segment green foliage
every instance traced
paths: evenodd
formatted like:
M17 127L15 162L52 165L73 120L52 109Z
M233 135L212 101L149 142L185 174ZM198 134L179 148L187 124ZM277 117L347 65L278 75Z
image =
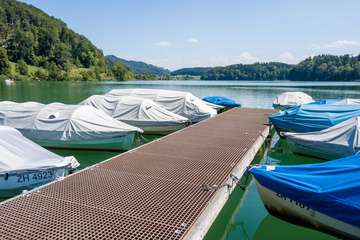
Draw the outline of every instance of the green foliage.
M0 75L4 74L8 74L10 69L10 63L8 59L7 53L5 49L0 47Z
M16 70L19 74L24 75L28 75L29 71L29 70L28 66L24 60L20 60L17 62L16 69Z
M322 55L311 57L306 59L295 66L291 70L289 74L289 79L293 80L304 81L336 81L356 80L360 80L360 55L356 56L342 55L344 56Z
M111 70L114 76L117 80L129 80L134 78L133 74L122 64L117 62L113 64Z
M66 79L63 78L65 77L64 74L64 73L55 63L51 62L47 69L48 71L48 76L49 80L61 81Z
M211 67L196 67L192 68L184 68L176 70L170 73L173 75L181 75L186 76L184 75L195 76L200 76L204 75L207 71L211 70Z
M241 64L232 65L224 67L204 68L185 68L172 72L173 75L179 75L180 73L186 75L200 75L202 80L285 80L308 81L339 81L360 80L360 55L356 56L345 55L341 56L327 55L318 55L320 56L310 57L295 65L291 65L273 62L267 63Z
M232 65L224 67L218 67L212 68L201 75L201 80L283 80L287 79L287 77L292 66L287 64L274 62L268 63L241 64Z
M8 57L10 61L16 62L23 60L30 65L48 68L50 64L55 64L61 70L67 70L66 67L73 66L80 68L83 67L88 68L96 66L105 69L105 61L102 51L98 49L86 38L72 31L62 21L50 16L38 9L30 5L12 0L0 0L0 41L7 51Z
M84 70L80 72L81 78L82 80L86 81L93 80L97 79L96 72L93 70Z
M47 80L49 77L47 71L41 69L37 69L32 75L32 78L36 80Z
M6 39L4 39L5 43L5 48L7 49L8 55L10 60L16 62L20 60L24 60L25 61L29 64L35 65L34 62L34 56L35 58L34 49L35 42L34 35L30 32L25 32L18 29L16 29L14 33L13 33Z

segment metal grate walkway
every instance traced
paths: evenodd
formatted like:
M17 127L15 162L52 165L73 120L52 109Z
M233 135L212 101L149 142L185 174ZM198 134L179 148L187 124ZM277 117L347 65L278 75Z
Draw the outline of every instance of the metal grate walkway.
M214 118L197 124L99 164L24 195L15 198L0 205L0 239L132 239L146 240L173 239L198 239L203 237L225 202L232 189L224 187L214 191L204 191L202 184L219 185L231 181L230 174L241 176L268 134L267 115L273 110L251 109L233 109Z

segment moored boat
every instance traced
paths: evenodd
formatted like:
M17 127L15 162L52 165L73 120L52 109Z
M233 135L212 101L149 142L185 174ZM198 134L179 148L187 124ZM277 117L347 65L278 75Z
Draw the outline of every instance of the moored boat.
M327 104L336 105L360 105L360 99L348 98L344 98L346 99L336 100L331 100L333 99L327 100Z
M203 100L206 105L216 110L218 112L216 113L220 113L226 108L224 107L223 106L208 102Z
M140 128L144 131L144 134L151 134L162 135L171 133L181 129L189 125L190 124L190 120L167 110L152 101L152 100L129 96L119 97L100 95L93 95L79 104L92 106L103 111L110 116L118 120Z
M328 128L354 117L360 116L360 105L335 105L323 104L319 105L313 104L306 104L298 107L293 108L274 114L269 117L270 123L274 125L275 129L279 132L295 132L302 133L318 131Z
M4 125L16 128L26 137L45 147L66 148L94 149L113 150L126 150L131 149L135 145L138 135L143 132L142 130L119 121L107 115L103 112L91 106L71 105L67 105L59 103L54 103L46 105L38 103L28 103L0 102L0 118L0 122Z
M219 105L225 108L230 109L228 108L240 107L241 105L240 103L233 99L227 97L221 96L207 96L202 99L203 100L209 103Z
M303 92L284 92L275 98L273 102L273 107L276 109L284 110L304 104L308 104L309 103L314 102L313 98L307 94Z
M194 123L216 116L217 112L216 110L209 106L202 100L198 98L192 94L188 92L176 91L171 90L151 89L113 89L105 95L119 97L124 96L131 96L140 98L149 99L167 110L189 119L193 123Z
M0 126L0 197L2 198L12 196L21 192L21 191L30 189L55 180L66 175L70 171L75 169L80 165L74 157L61 157L43 148L26 138L18 131L13 128L4 126Z
M360 149L360 117L355 117L329 128L320 131L305 133L291 133L293 132L281 133L285 136L291 150L296 153L313 156L325 159L335 159L350 156L358 153Z
M15 81L11 79L6 79L4 80L5 84L5 85L9 86L15 84Z
M250 173L254 176L257 188L263 203L270 213L285 220L322 231L342 238L351 239L360 239L360 156L355 155L350 157L319 164L312 164L292 166L254 166L249 169Z
M320 99L310 103L309 104L321 105L325 104L330 105L359 105L360 103L360 99L348 98L344 98L346 99Z

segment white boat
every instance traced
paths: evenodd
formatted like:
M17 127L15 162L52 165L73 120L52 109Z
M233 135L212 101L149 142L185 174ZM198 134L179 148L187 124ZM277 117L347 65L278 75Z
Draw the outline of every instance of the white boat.
M192 94L188 92L174 91L170 90L150 89L113 89L105 95L110 96L120 97L125 96L131 96L140 98L149 99L167 110L189 119L193 123L195 123L215 116L217 112L214 108L209 106L206 102L196 97Z
M79 104L92 106L103 111L110 116L118 120L140 128L144 131L144 134L157 134L162 135L171 133L181 129L189 125L190 121L186 118L169 111L168 111L151 100L129 96L117 97L101 95L93 95Z
M71 170L73 170L80 165L74 157L61 157L43 148L26 138L18 131L12 128L0 125L0 198L10 197L21 192L55 180L66 175Z
M216 110L218 112L216 113L221 113L225 108L225 107L212 103L204 101L205 104L206 102L206 105Z
M109 116L103 112L91 106L71 105L67 105L59 103L54 103L46 105L32 102L24 103L7 102L0 102L0 122L4 125L16 128L26 137L45 147L66 148L94 149L111 150L127 150L133 148L136 144L138 134L142 133L142 130L119 121Z
M355 117L331 127L320 131L304 133L295 133L291 132L281 133L282 136L286 137L290 148L293 152L305 155L315 156L316 157L326 159L334 159L354 155L360 151L360 117Z
M308 104L309 103L314 102L313 98L307 94L303 92L284 92L275 98L273 102L273 108L283 110L287 109L304 104Z
M11 79L6 79L4 80L5 84L5 85L9 86L15 84L15 81Z

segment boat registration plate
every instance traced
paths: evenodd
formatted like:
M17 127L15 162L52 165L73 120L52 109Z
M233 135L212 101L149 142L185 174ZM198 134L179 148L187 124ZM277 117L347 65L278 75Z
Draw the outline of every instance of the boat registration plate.
M48 170L44 171L38 171L30 173L18 174L17 175L17 182L19 183L32 182L48 180L51 180L55 178L55 170Z

